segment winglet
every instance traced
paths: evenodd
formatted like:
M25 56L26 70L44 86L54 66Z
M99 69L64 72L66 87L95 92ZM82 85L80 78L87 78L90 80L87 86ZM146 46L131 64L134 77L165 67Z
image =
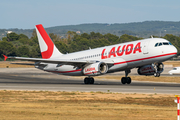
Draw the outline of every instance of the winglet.
M8 57L5 55L2 56L4 56L4 60L5 62Z

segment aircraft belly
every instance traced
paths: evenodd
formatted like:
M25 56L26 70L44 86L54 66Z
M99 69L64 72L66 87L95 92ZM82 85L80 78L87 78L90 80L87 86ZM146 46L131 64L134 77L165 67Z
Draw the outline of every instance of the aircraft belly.
M118 58L110 60L115 64L112 66L110 66L108 72L122 71L123 70L127 68L127 62L122 58L120 57Z
M108 73L110 72L121 71L126 69L127 67L127 63L122 63L124 64L118 64L113 66L109 68Z

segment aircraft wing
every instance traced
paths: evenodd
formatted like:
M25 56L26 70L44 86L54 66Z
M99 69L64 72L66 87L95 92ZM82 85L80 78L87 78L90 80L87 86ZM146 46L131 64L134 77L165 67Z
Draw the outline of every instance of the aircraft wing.
M19 57L7 57L6 60L7 58L19 60L23 60L35 62L36 63L33 65L37 65L41 63L41 62L45 63L58 64L59 66L64 65L71 65L79 67L81 67L88 64L92 64L100 61L90 60L73 60L59 59L50 59L36 58ZM109 62L106 64L111 65L115 63Z

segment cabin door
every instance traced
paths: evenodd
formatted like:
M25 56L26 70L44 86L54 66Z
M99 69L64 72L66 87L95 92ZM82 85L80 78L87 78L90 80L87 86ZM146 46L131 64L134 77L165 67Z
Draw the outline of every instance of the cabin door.
M148 49L149 43L149 41L145 41L143 45L143 54L148 54L149 53Z

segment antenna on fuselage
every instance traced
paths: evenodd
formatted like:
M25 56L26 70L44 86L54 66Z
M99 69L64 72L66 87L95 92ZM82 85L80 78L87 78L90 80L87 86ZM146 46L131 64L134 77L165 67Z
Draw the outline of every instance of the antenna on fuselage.
M91 50L91 47L89 47L89 50Z
M152 34L151 37L152 38L153 38Z

